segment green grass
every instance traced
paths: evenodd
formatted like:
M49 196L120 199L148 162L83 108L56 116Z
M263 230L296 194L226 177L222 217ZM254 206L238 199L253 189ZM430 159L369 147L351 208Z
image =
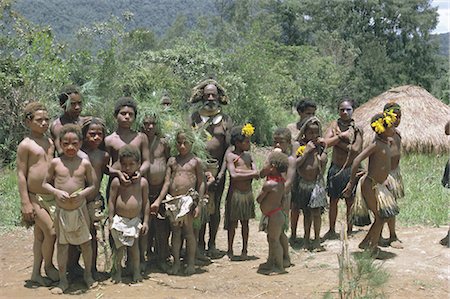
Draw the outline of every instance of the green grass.
M7 227L16 226L20 224L21 220L21 207L19 194L17 184L17 176L15 170L6 168L0 171L0 227Z

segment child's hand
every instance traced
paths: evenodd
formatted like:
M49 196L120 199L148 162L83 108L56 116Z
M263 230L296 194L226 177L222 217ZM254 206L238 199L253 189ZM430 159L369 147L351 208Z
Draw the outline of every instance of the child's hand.
M352 194L353 185L350 181L346 186L342 193L344 198L350 198Z
M158 205L155 201L152 205L151 203L150 210L150 215L157 215L159 208L159 203Z
M132 177L129 179L133 182L136 182L137 181L142 177L140 171L138 171L140 170L136 171Z
M23 205L21 209L23 219L28 223L33 221L35 216L35 211L31 203L26 203L28 204Z
M149 230L148 225L147 223L143 223L141 229L141 231L142 235L146 235L148 231Z
M70 199L70 194L69 196L68 192L61 190L56 190L54 194L57 199L61 201L64 201Z
M131 181L129 177L126 173L122 172L119 172L118 177L121 183L122 184L127 185L131 184Z
M352 134L351 130L347 130L339 134L339 138L345 140L345 141L349 141Z
M313 141L309 141L306 145L304 153L304 155L314 150L316 147Z

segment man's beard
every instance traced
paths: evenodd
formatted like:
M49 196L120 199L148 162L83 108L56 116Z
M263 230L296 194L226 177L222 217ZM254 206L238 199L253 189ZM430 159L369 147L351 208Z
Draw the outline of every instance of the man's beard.
M217 115L221 110L220 104L216 101L206 101L200 110L200 114L204 116L210 116Z

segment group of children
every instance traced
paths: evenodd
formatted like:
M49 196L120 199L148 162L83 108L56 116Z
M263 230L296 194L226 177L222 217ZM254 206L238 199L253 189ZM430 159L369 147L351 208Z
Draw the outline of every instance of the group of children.
M186 275L195 273L196 259L204 258L197 248L200 228L205 222L211 209L208 203L208 191L215 177L205 170L204 163L190 151L195 140L191 129L179 129L174 137L178 155L170 157L169 144L158 129L158 115L145 115L140 132L132 130L138 107L132 98L123 97L116 102L114 113L118 128L108 136L104 122L97 117L81 117L82 103L81 96L76 88L68 87L58 96L64 112L50 127L53 139L46 137L46 132L50 125L47 109L38 102L29 103L25 108L25 122L31 132L19 145L17 153L17 165L23 220L28 225L34 225L33 262L32 281L44 286L59 280L58 286L51 291L62 294L69 286L67 273L81 268L78 263L79 253L75 246L79 246L84 262L83 278L88 288L95 286L97 254L97 230L105 223L101 210L107 207L108 228L113 255L112 281L121 282L123 257L127 255L126 268L134 281L142 280L141 274L152 252L159 267L170 274L178 274L183 268ZM388 195L393 191L400 198L402 185L398 169L401 139L395 128L400 122L400 106L393 104L386 105L384 114L376 115L371 122L377 136L369 147L362 151L362 134L352 120L353 102L347 98L339 104L339 119L333 123L323 137L320 121L314 116L316 107L314 103L303 101L297 106L301 118L293 135L288 128L277 128L273 135L273 149L261 170L257 169L250 153L250 140L255 128L250 124L234 127L230 133L230 147L224 156L230 180L225 207L225 227L228 231L228 257L246 259L248 254L249 220L255 217L255 201L252 188L252 179L267 178L257 198L262 214L260 230L267 232L269 251L268 261L260 265L258 271L265 274L282 273L291 265L288 239L285 233L291 220L291 242L297 242L296 235L299 211L304 210L304 247L310 250L324 250L320 242L321 216L328 204L327 193L330 198L330 229L324 237L334 238L338 199L345 196L349 217L352 211L354 194L361 194L360 206L366 205L374 215L374 222L360 247L376 250L384 221L393 218L398 211L395 200ZM240 221L242 228L242 252L238 258L233 251L235 231ZM324 181L328 146L333 148L332 163L328 173L328 182ZM367 170L357 185L361 161L369 157ZM101 182L104 174L109 176L105 199L100 192ZM390 242L398 241L395 232L395 221L389 220ZM57 245L58 271L52 262L55 240ZM185 269L180 258L184 241L186 245L184 257ZM314 229L314 241L310 240L311 225ZM42 260L47 278L41 275ZM350 216L347 231L352 232ZM379 192L385 194L381 205Z

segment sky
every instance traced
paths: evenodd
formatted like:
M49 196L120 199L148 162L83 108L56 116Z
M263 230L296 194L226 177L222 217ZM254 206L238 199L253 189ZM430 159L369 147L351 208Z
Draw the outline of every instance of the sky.
M437 7L438 7L438 13L439 15L438 24L436 28L432 33L441 33L450 32L450 1L448 0L432 0L432 6Z

